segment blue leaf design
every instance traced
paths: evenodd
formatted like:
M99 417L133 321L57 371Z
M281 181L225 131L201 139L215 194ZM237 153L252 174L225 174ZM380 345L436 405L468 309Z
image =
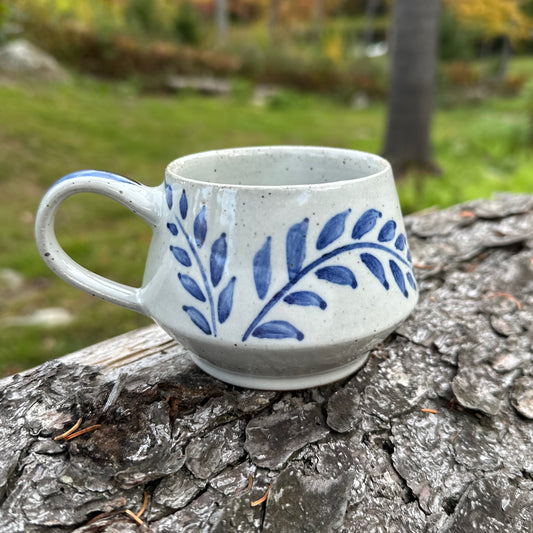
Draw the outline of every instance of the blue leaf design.
M393 259L389 260L389 265L395 281L400 290L404 295L406 297L408 297L408 292L406 288L405 281L402 271L398 265Z
M363 213L354 226L352 233L352 239L359 239L373 229L376 224L378 218L382 216L381 212L374 209L369 209Z
M236 276L233 276L226 286L221 292L219 296L217 310L218 308L218 319L221 324L225 322L229 316L231 312L233 303L233 298L234 288L236 280Z
M313 292L309 291L302 291L298 292L294 292L284 297L284 301L289 304L293 305L308 306L316 306L323 310L327 308L327 303L317 294Z
M295 224L289 228L286 240L286 257L289 280L292 281L301 270L305 256L306 241L309 219L306 218L300 223Z
M220 237L214 242L211 249L210 262L210 268L211 280L214 287L218 285L222 277L227 256L227 251L226 234L222 233Z
M408 248L407 253L407 260L410 262L408 263L412 263L412 259L410 250Z
M205 302L206 299L202 291L199 286L192 277L185 274L178 273L178 277L182 285L188 293L189 293L193 296L200 301Z
M180 196L179 206L181 217L184 221L186 219L188 210L188 203L186 193L184 189L182 192L181 198Z
M211 329L206 319L202 313L195 308L191 306L183 306L183 310L187 313L193 323L201 329L206 335L211 335Z
M207 232L206 211L206 206L204 205L194 220L193 229L196 244L200 248L203 244L205 240Z
M173 201L172 187L166 182L165 183L165 194L166 200L169 210L172 209Z
M389 284L385 276L385 272L383 267L381 263L374 255L367 253L362 253L360 257L363 262L374 276L379 280L386 290L389 290Z
M414 279L414 278L410 272L407 272L406 276L409 283L414 290L416 290L416 283Z
M263 339L275 339L294 338L300 341L304 338L304 334L298 330L296 328L286 321L276 320L264 323L259 326L252 332L252 336Z
M324 280L340 285L350 285L354 290L357 286L357 282L355 277L351 270L345 267L341 266L327 266L316 271L315 273L318 278Z
M271 262L270 258L271 254L271 237L269 236L262 247L255 255L253 261L253 272L256 290L260 299L264 299L268 291L270 285L272 272L271 269Z
M172 235L177 236L178 234L178 229L176 225L172 223L167 223L167 227L172 234Z
M382 242L386 242L390 241L394 238L396 229L396 222L393 220L388 220L382 228L379 233L378 237L378 241Z
M192 264L191 260L187 252L187 251L182 248L175 246L171 245L169 248L179 263L186 267L190 267Z
M403 251L406 245L406 239L404 235L403 234L399 234L395 242L395 248L401 251Z
M345 222L347 215L351 212L351 208L332 217L324 226L317 240L316 247L318 251L326 247L340 237L344 233L345 227Z

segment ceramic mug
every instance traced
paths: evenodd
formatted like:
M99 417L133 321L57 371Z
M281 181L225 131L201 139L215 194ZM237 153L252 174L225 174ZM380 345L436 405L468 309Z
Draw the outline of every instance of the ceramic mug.
M350 375L365 363L369 350L393 331L410 313L418 300L417 287L391 168L387 161L375 155L349 150L317 147L275 146L242 148L204 152L176 159L167 166L164 183L153 188L116 174L92 170L75 172L58 180L44 196L36 217L36 241L43 259L60 278L90 294L149 316L189 350L196 364L210 374L228 383L253 388L284 390L318 386ZM54 217L61 201L77 192L94 192L113 198L145 220L154 229L141 288L135 288L106 279L77 264L62 250L54 234Z

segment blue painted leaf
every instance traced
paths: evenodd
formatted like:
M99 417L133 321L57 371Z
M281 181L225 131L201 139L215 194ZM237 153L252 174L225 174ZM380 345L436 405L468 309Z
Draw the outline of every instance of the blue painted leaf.
M180 263L184 266L189 267L193 264L192 263L188 254L184 249L176 246L171 246L169 247L174 256L177 260Z
M363 213L354 226L352 233L352 239L359 239L373 229L375 226L378 218L382 216L381 212L374 209L369 209Z
M206 319L202 313L195 308L191 306L183 306L183 310L187 313L193 323L201 329L206 335L211 335L211 329Z
M184 221L186 219L188 210L188 203L186 193L184 189L182 192L181 198L180 196L179 206L181 217Z
M253 261L253 272L256 290L259 298L264 299L268 291L270 285L272 272L271 269L271 237L269 236L262 247L255 255Z
M317 294L313 292L309 291L302 291L298 292L294 292L284 297L284 301L289 304L293 305L308 306L316 306L322 309L326 309L327 303Z
M345 222L347 215L351 212L351 208L332 217L324 226L318 238L316 245L317 250L321 250L336 240L344 233L345 227Z
M218 319L221 324L225 322L229 316L231 312L233 303L233 298L234 288L236 280L236 276L233 276L226 286L221 292L219 296L217 309L218 311Z
M416 289L416 283L413 276L409 271L406 275L408 282L415 291Z
M402 271L398 265L393 259L389 260L389 265L395 281L400 290L404 295L406 297L408 297L408 292L406 288L405 281Z
M172 188L169 184L165 182L165 195L167 204L169 209L172 209L173 201L173 194Z
M378 241L383 242L389 242L394 238L396 229L396 222L393 220L389 220L382 228L379 233L378 237Z
M341 266L327 266L316 271L315 273L318 278L324 280L340 285L350 285L354 290L357 286L357 282L355 277L351 270L345 267Z
M172 234L172 235L177 236L178 234L178 229L176 225L172 223L167 223L167 227Z
M183 287L193 296L200 301L205 302L206 299L202 291L194 279L189 276L185 274L178 273L178 277Z
M205 240L207 232L206 211L206 206L204 205L194 220L193 229L195 241L199 249L203 244Z
M309 219L306 218L300 223L295 224L289 228L286 240L286 257L289 280L293 280L302 268L303 262L305 258L306 248L306 241Z
M227 256L227 251L226 234L222 233L220 237L214 242L211 249L210 262L210 268L211 280L214 287L218 285L222 277Z
M407 251L407 260L410 262L408 263L412 263L412 259L411 254L409 248Z
M389 284L386 278L384 269L381 263L374 255L367 253L362 253L360 257L363 262L374 276L379 280L386 290L389 290Z
M300 341L304 338L304 334L298 330L288 322L279 320L276 320L264 323L259 326L252 332L252 336L258 338L275 339L294 338Z
M406 245L406 239L404 235L403 234L399 234L395 242L395 246L397 250L403 251Z

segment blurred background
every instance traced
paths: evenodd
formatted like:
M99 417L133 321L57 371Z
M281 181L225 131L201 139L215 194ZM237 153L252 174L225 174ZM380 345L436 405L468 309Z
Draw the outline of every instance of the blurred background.
M57 279L40 260L33 239L34 215L41 196L56 179L76 169L99 168L126 175L149 185L161 184L166 163L178 156L198 151L238 146L278 144L308 144L351 148L383 154L392 161L404 213L445 206L502 191L533 193L533 0L182 0L0 0L0 376L9 374L151 322L147 318L90 297ZM140 285L151 232L146 225L118 204L97 195L79 195L64 202L55 227L63 246L77 261L103 275L130 285Z

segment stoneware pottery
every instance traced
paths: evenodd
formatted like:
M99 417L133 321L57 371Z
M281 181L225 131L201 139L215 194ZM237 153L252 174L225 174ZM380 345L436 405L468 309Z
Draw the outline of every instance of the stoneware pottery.
M282 390L312 387L331 382L353 373L365 362L369 349L385 338L411 312L417 301L417 287L390 163L375 155L349 150L316 147L276 146L232 149L206 152L179 158L167 165L164 184L152 188L112 173L90 170L71 173L55 183L43 198L36 217L36 238L39 251L50 268L65 281L95 296L149 316L168 333L187 347L198 366L223 381L245 387ZM61 201L78 192L94 192L113 198L145 220L154 229L142 286L137 289L106 279L78 265L62 250L54 234L54 216Z

